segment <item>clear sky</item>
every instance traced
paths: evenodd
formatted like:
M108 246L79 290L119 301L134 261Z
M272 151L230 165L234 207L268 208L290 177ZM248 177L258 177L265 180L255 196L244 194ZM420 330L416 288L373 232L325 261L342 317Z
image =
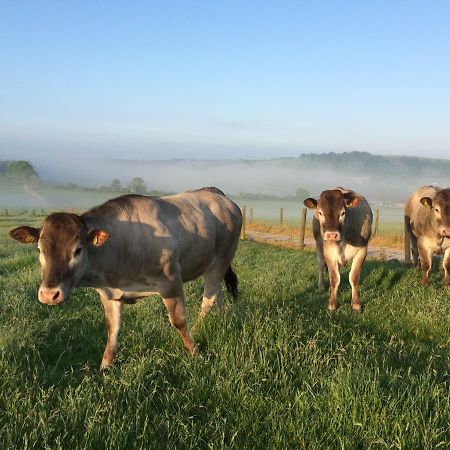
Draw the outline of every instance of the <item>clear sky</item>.
M152 159L174 158L278 157L308 152L360 150L383 154L405 154L450 158L450 2L446 1L161 1L42 1L3 1L0 5L0 159L37 155L42 152L97 157Z

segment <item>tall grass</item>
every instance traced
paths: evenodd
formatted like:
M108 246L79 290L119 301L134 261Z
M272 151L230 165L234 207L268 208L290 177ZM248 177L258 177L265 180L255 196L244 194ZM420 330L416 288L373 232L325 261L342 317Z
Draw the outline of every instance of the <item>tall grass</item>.
M161 300L151 297L125 309L120 338L120 353L113 368L102 374L98 369L106 337L101 307L94 291L79 288L62 307L46 307L37 303L36 294L39 280L37 256L33 247L21 246L6 237L6 231L15 224L0 221L0 448L260 448L445 448L450 446L450 397L449 392L450 296L442 287L442 274L433 274L429 288L419 288L419 273L397 262L367 262L363 270L361 296L365 311L360 315L351 314L349 282L343 281L339 299L341 307L332 317L326 312L327 294L318 294L315 255L242 241L233 267L240 277L240 299L234 303L230 298L224 315L214 311L195 329L201 354L193 359L184 354L177 332L169 326ZM187 305L191 323L196 322L202 293L201 281L186 284Z

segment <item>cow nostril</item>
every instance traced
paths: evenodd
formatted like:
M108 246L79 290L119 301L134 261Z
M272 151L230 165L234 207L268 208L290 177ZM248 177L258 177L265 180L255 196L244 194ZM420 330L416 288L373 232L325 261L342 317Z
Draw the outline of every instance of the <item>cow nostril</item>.
M60 291L58 290L57 290L53 297L53 300L57 300L60 295Z

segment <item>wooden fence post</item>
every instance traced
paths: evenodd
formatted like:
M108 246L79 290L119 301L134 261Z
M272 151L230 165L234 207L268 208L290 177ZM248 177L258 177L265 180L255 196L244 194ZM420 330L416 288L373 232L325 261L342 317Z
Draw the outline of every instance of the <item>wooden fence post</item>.
M254 211L252 206L250 209L250 218L249 222L251 225L254 221Z
M379 209L377 209L375 210L374 227L374 236L378 235L379 231Z
M241 235L241 239L244 240L246 239L246 205L242 206L242 226Z
M284 212L283 208L280 208L280 226L283 226L284 220Z
M404 221L404 253L405 263L410 263L411 261L411 249L410 236L408 232L408 223L407 223L409 219L405 216Z
M307 208L303 208L301 209L300 226L299 232L300 238L299 247L300 251L303 251L304 247L305 230L306 226Z

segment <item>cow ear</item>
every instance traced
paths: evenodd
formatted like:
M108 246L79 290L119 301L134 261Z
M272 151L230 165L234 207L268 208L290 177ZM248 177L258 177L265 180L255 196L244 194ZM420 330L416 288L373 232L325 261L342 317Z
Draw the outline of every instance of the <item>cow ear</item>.
M25 244L36 243L38 242L40 233L39 229L27 226L23 226L14 229L9 232L9 236L17 241Z
M421 204L430 208L432 207L432 199L428 197L424 197L420 199L420 202L423 203Z
M88 237L89 241L93 246L98 247L102 246L109 238L110 237L109 233L103 230L95 229L93 229L88 232Z
M313 198L308 198L303 201L305 202L303 202L306 207L310 209L314 209L317 208L317 200L316 200Z
M355 196L349 197L351 198L346 199L345 203L347 208L351 208L356 206L360 204L361 200L362 200L361 197Z

